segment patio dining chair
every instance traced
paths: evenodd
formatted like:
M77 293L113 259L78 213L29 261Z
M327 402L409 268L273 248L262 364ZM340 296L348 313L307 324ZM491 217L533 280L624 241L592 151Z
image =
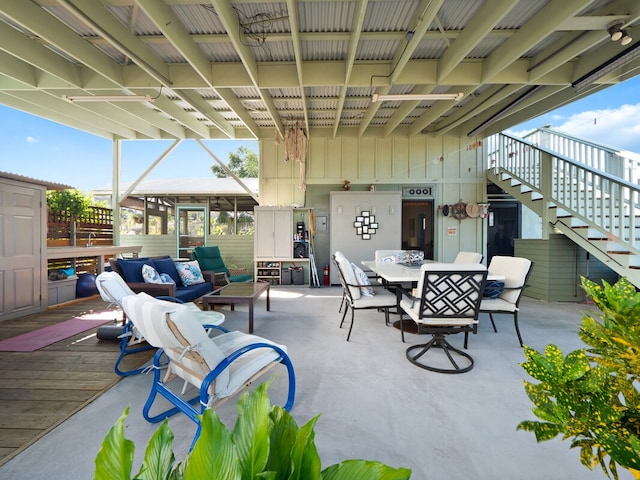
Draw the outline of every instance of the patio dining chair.
M421 266L420 279L414 294L404 291L399 306L418 325L418 333L432 334L428 342L411 346L406 351L406 358L417 367L440 373L464 373L472 369L474 364L473 358L467 353L453 346L447 339L449 335L465 333L464 348L467 349L467 334L473 331L477 323L482 295L487 276L487 269L483 264L428 263ZM401 317L401 336L404 343L404 329ZM438 349L445 355L437 355L434 349Z
M149 395L143 408L143 417L151 423L157 423L181 411L198 426L192 444L192 448L199 436L201 427L201 415L206 408L212 408L240 392L272 368L280 364L286 368L288 381L287 399L284 408L289 412L293 406L295 395L295 375L293 366L285 347L264 338L238 331L222 333L210 338L194 312L185 305L159 300L144 293L123 298L123 307L128 317L132 319L149 343L158 349L153 360L154 379ZM158 413L150 413L158 394L173 406ZM199 392L190 398L191 391L186 391L188 386L194 387ZM181 385L181 392L177 389Z
M523 344L518 322L518 318L519 306L523 291L528 285L527 283L534 266L534 262L523 257L493 256L488 267L489 273L492 274L501 275L505 277L503 290L494 298L483 298L480 308L480 312L488 314L495 332L497 333L497 329L494 321L494 314L511 314L514 319L514 325L521 348Z
M351 310L351 322L346 340L349 341L354 322L354 314L355 310L373 309L384 311L386 325L389 325L389 309L397 306L397 298L395 294L380 286L372 286L368 278L365 273L350 262L339 250L333 254L333 262L338 273L343 290L343 298L344 310L340 324L341 329L349 309ZM359 273L356 275L356 267Z
M118 334L120 351L114 366L115 373L120 376L128 376L141 373L145 367L141 367L129 370L121 370L120 364L126 355L142 352L155 348L147 343L144 337L133 322L125 315L122 302L125 297L136 294L117 272L102 272L96 278L96 286L103 300L119 307L123 310L123 324ZM185 303L173 297L156 297L158 298L182 304L194 313L200 322L207 330L218 329L225 319L224 313L214 311L203 311L195 304L191 302Z
M477 264L482 263L483 259L483 255L481 253L475 252L464 251L460 251L456 256L453 263L458 264Z

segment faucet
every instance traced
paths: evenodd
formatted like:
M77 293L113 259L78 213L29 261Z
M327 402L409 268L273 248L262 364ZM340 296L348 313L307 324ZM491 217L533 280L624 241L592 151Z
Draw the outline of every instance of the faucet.
M95 233L91 232L88 237L88 241L86 245L87 247L91 247L93 245L92 242L92 237L94 238L96 237Z

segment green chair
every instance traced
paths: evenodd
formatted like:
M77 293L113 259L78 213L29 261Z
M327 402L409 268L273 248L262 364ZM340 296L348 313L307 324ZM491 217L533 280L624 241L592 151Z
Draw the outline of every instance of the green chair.
M218 246L205 246L203 247L195 247L191 254L191 259L198 261L200 268L203 272L213 272L215 287L223 286L231 282L249 282L253 281L253 277L246 268L240 269L234 269L230 270L225 264L223 260Z

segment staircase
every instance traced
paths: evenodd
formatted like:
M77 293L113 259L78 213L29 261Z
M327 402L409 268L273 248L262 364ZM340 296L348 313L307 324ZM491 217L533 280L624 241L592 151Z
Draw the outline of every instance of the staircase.
M637 183L640 172L640 156L629 152L620 152L545 128L537 130L523 139L504 134L497 134L486 139L483 144L488 160L487 179L542 217L543 239L553 232L561 233L620 275L628 278L636 287L640 288L640 188Z

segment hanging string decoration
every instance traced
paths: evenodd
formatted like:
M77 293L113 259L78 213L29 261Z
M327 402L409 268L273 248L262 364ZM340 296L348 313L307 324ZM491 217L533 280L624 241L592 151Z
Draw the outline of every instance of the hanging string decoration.
M298 121L294 126L286 128L284 137L285 145L285 161L293 160L299 163L300 167L299 187L301 191L306 191L305 165L307 149L307 138L302 127L302 123Z

